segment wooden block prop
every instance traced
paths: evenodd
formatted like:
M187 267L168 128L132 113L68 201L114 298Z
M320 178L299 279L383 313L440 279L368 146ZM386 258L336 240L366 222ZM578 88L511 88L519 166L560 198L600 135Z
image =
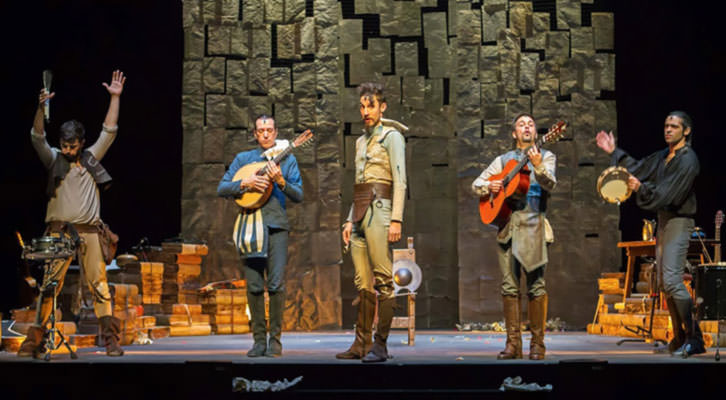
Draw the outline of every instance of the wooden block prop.
M217 334L240 334L249 332L249 318L247 312L247 300L245 287L236 289L217 289L207 290L201 295L202 308L202 312L210 318L209 320L213 331ZM245 285L238 283L238 287L244 287Z

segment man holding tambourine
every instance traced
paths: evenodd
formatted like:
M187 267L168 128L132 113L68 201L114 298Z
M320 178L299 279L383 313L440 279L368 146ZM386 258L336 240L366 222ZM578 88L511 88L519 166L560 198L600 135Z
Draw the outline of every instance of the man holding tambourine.
M682 276L687 254L691 232L694 226L694 217L696 213L696 197L694 183L700 169L698 159L691 146L692 132L692 123L690 117L683 111L673 111L666 118L664 128L664 137L668 147L658 151L641 160L634 159L621 149L616 147L613 134L601 131L596 135L597 146L613 156L613 162L626 168L631 175L628 179L627 187L635 193L638 206L645 210L658 212L658 230L656 240L656 257L660 286L665 294L674 330L674 338L668 345L668 351L680 354L685 357L706 352L698 322L693 316L693 302L683 282Z

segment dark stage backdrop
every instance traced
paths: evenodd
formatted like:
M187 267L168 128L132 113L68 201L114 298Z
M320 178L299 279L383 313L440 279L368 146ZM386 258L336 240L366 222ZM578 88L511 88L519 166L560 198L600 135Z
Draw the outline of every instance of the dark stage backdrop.
M26 240L42 235L47 199L44 193L46 174L31 145L29 134L40 88L42 70L48 68L54 71L53 90L57 93L51 104L51 123L46 128L50 144L58 147L58 126L66 120L77 119L85 125L88 144L97 139L108 105L109 96L101 82L109 82L114 69L122 69L128 78L121 102L118 136L102 162L114 179L112 187L101 195L101 216L121 238L119 250L123 251L145 236L155 243L178 234L180 225L181 137L180 119L182 39L180 1L111 0L102 2L83 0L79 1L0 1L2 49L3 60L0 64L2 94L2 132L4 165L0 174L0 188L2 205L0 229L0 310L3 314L25 300L18 288L19 248L14 233L17 229Z
M108 95L100 83L109 80L112 69L121 68L129 77L122 100L119 135L103 162L115 180L113 187L102 195L102 216L121 237L120 250L124 250L146 235L154 243L179 233L182 135L180 122L182 45L181 1L108 0L103 2L50 0L29 2L5 1L0 4L3 61L0 65L4 165L0 173L1 206L0 225L0 312L4 312L22 302L18 287L19 249L13 233L18 230L27 240L42 233L46 199L43 192L46 176L28 140L42 69L49 68L55 72L54 90L58 93L51 106L52 121L47 130L51 144L56 145L58 123L75 117L86 125L89 142L96 138L108 104ZM655 2L615 1L616 96L620 145L636 156L644 156L663 146L662 125L666 113L674 108L688 111L695 121L695 148L701 161L702 171L698 181L699 212L696 223L713 236L713 215L718 208L726 208L722 179L724 139L720 131L726 62L719 15L704 2L688 3L672 0ZM629 202L622 206L621 225L623 240L638 239L642 217L651 217ZM554 5L556 1L537 1Z

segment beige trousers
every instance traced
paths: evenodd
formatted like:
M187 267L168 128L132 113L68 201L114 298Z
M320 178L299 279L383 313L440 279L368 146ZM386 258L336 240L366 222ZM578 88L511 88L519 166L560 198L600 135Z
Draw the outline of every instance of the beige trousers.
M388 231L391 219L391 200L380 199L373 201L362 220L358 223L354 223L351 239L351 256L354 264L355 272L354 282L358 291L364 290L373 293L377 290L379 294L379 299L385 299L394 297L392 274L392 260L388 240Z
M98 233L78 233L83 240L80 251L81 257L81 265L85 281L94 296L94 310L98 318L112 315L111 298L106 275L106 265L103 259ZM45 275L41 290L42 302L36 314L36 324L42 326L47 323L52 309L52 292L43 294L44 289L48 287L51 282L58 281L56 293L60 295L66 273L73 258L55 260L51 265L49 274Z

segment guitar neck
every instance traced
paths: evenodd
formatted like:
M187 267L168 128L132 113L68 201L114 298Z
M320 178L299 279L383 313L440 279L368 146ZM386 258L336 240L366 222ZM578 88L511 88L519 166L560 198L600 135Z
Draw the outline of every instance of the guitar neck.
M506 177L504 181L508 182L528 163L529 159L526 153L533 147L530 146L523 150L524 156ZM535 144L536 147L539 148L544 144L544 137L539 139Z
M721 260L721 243L714 245L714 261L716 262L720 262ZM715 230L715 239L720 241L721 234L720 233L720 226L717 226Z

